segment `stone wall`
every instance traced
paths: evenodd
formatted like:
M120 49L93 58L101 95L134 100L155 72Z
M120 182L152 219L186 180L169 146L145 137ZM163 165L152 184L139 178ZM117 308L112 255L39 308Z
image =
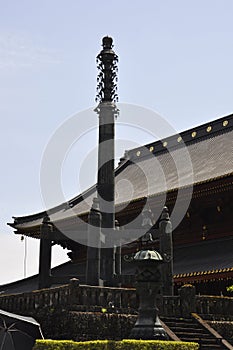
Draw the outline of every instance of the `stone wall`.
M98 287L79 285L77 280L72 280L70 284L54 288L41 290L28 293L0 296L0 308L7 311L25 315L30 315L40 322L42 327L45 338L82 340L93 339L121 339L127 337L136 320L138 306L138 302L135 289L102 287ZM166 296L158 298L157 303L160 315L166 317L172 316L185 318L189 317L192 312L198 313L203 318L210 321L224 321L233 319L233 298L227 297L205 296L196 296L195 289L192 285L186 285L181 287L178 296Z
M209 325L214 329L225 339L230 343L233 345L233 321L208 321Z

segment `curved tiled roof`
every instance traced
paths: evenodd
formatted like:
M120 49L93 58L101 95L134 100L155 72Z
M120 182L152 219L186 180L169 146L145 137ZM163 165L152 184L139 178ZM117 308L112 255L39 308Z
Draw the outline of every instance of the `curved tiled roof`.
M176 190L179 188L187 187L225 177L233 174L233 115L230 115L181 133L180 135L174 135L163 140L157 141L148 145L128 151L128 158L115 170L116 194L116 205L127 202L133 201L143 197L154 196ZM76 197L68 202L54 208L49 213L51 221L55 222L59 220L71 218L89 211L93 199L96 195L96 187L94 186L82 194ZM10 225L17 229L22 230L40 225L45 212L33 215L24 217L15 218L15 222Z

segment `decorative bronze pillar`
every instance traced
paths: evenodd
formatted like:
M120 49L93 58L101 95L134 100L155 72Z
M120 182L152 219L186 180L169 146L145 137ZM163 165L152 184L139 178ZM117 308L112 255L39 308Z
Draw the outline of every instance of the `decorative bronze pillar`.
M139 311L138 318L135 325L130 334L129 338L133 339L154 340L167 340L168 338L166 333L162 326L158 316L158 309L156 305L156 297L157 297L162 284L162 278L160 268L163 263L163 260L161 256L157 251L149 250L141 250L135 254L134 258L137 267L136 274L136 290L139 297Z
M165 263L162 267L163 289L163 295L172 295L174 294L173 271L173 249L172 230L172 226L169 215L168 208L165 206L163 209L160 220L159 224L160 248L160 252L162 256Z
M39 286L38 284L39 289L48 288L51 286L51 235L53 230L53 226L48 215L45 215L42 222L40 229L40 246L39 267Z
M117 71L117 65L118 58L113 49L112 38L108 37L103 37L103 49L97 57L99 73L97 80L98 81L96 101L100 101L96 109L99 116L99 141L98 164L98 170L97 189L101 215L102 215L102 233L104 238L101 244L101 277L103 280L105 285L112 285L113 281L114 263L114 259L113 257L114 251L111 247L111 239L115 225L115 188L114 184L115 180L114 171L115 147L114 143L115 135L115 119L118 113L115 103L117 99L116 89Z

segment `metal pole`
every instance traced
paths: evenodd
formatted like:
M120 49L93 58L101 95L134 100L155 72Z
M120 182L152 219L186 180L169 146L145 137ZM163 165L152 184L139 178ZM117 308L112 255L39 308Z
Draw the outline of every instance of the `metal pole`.
M99 70L96 101L100 101L96 109L99 116L99 141L98 164L98 170L97 189L101 215L102 215L102 234L104 238L101 245L101 276L106 286L111 286L113 283L114 263L114 250L112 246L111 239L115 225L115 178L114 171L115 149L115 118L117 114L117 109L115 103L117 99L116 88L116 65L118 58L113 49L112 38L108 37L103 37L103 49L97 57L97 61Z

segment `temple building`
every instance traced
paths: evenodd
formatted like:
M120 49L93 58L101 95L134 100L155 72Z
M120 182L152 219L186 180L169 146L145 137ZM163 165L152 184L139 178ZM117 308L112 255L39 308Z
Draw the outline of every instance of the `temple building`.
M134 269L131 260L136 251L140 249L142 242L140 235L135 233L134 240L131 234L149 222L149 230L152 240L143 240L144 244L154 249L158 248L160 215L163 207L167 206L173 227L174 263L174 279L175 291L184 284L194 284L198 293L207 294L227 294L226 287L233 284L233 225L232 221L233 201L233 114L213 121L151 143L126 152L114 172L115 180L115 209L114 216L106 216L103 220L111 222L111 229L120 236L121 250L107 248L103 254L103 261L109 261L108 271L103 272L102 280L104 281L107 274L114 285L131 286ZM90 219L90 209L96 210L96 200L102 190L102 197L108 199L108 191L100 189L101 174L98 174L98 183L90 188L83 194L79 194L67 202L43 212L23 217L14 217L14 222L9 224L14 229L16 234L41 239L41 256L39 277L35 276L4 286L6 292L24 291L66 282L71 277L76 277L85 284L88 259L93 259L95 252L90 252L85 244L88 233L86 224ZM50 273L51 247L55 244L68 249L70 261L56 268ZM105 91L100 97L100 103L110 103L109 121L115 115L115 95L110 93L109 98L105 99L109 91ZM116 60L110 41L106 37L100 59L105 59L104 50ZM111 175L107 181L113 185ZM114 128L112 120L107 124ZM132 186L129 192L129 182ZM103 83L104 88L108 82Z
M226 287L233 284L233 236L232 232L233 192L233 114L208 123L180 133L183 143L174 135L163 140L154 142L140 148L130 150L115 171L115 181L118 192L116 200L116 218L122 228L142 211L148 197L150 201L150 210L155 214L160 203L164 187L156 173L150 170L154 168L153 162L160 163L166 178L166 204L171 214L179 192L181 199L181 205L191 187L193 187L191 202L182 220L173 232L174 250L174 281L176 289L185 284L190 283L196 285L197 291L203 294L226 294ZM86 222L88 214L92 201L96 196L96 186L92 186L85 194L85 202L81 194L65 203L50 210L50 221L61 226L77 229L76 215ZM72 260L60 267L61 273L74 275L84 282L86 255L86 247L70 239L55 231L51 237L53 244L58 244L70 250L69 256ZM37 214L15 218L11 226L15 229L15 233L39 239L42 222L47 212L42 212ZM173 159L182 155L183 146L187 149L190 156L193 169L193 179L188 176L185 168L181 169L178 180L177 171ZM122 268L123 274L131 274L130 255L139 248L139 239L122 247ZM127 198L126 182L121 179L129 180L134 189L133 198ZM144 187L145 182L142 175L142 169L151 178L146 189ZM157 226L156 222L152 229L156 238ZM178 182L186 184L180 188ZM82 230L82 226L79 220L79 229ZM148 243L156 246L156 239L154 243ZM166 145L170 146L168 151Z

